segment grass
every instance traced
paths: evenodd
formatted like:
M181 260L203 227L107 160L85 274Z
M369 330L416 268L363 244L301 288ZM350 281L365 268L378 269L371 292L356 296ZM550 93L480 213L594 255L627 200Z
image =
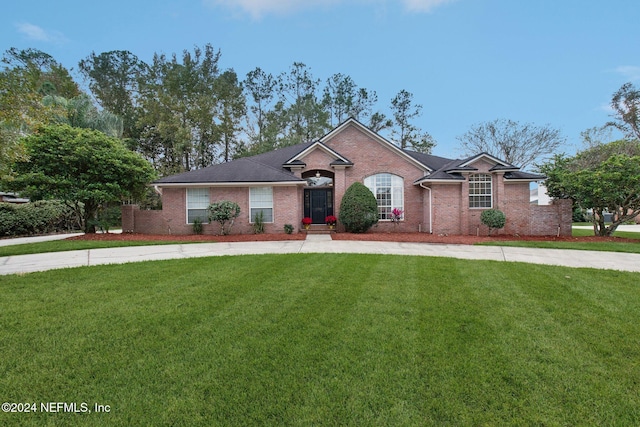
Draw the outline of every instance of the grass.
M639 425L640 417L639 275L634 273L438 258L334 254L299 254L205 258L82 268L0 277L0 395L5 402L83 402L110 405L110 414L0 414L1 425L230 425Z
M544 241L497 241L478 243L478 245L495 246L520 247L564 249L600 251L634 253L640 253L640 233L632 232L616 231L613 236L616 237L639 240L637 243L604 241L598 242ZM573 228L572 233L573 237L578 237L593 236L593 230Z
M615 231L613 235L615 237L623 238L634 239L640 240L640 232L619 231ZM592 229L584 229L572 228L572 235L575 237L590 236L594 236L594 233Z
M78 250L132 246L139 246L194 243L189 241L115 241L83 240L57 240L32 243L27 243L5 246L0 246L0 257L30 254L69 251Z

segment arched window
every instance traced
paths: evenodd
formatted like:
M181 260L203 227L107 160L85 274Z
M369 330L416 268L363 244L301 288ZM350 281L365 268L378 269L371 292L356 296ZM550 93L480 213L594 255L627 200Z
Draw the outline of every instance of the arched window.
M469 175L469 208L492 208L492 176L489 174L484 174L473 174Z
M392 210L396 208L404 211L404 183L403 178L389 173L383 173L366 177L363 184L372 191L376 198L378 207L379 217L380 220L392 220Z

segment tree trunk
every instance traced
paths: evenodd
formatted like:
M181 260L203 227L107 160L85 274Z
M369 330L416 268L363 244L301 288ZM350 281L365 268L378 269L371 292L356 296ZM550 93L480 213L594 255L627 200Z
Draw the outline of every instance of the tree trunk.
M607 232L605 224L604 216L602 210L598 209L599 210L593 209L594 232L595 235L603 237L607 235Z
M85 202L84 207L84 212L83 219L84 223L83 226L85 234L96 234L96 222L95 222L97 207L94 207L92 203L88 202Z

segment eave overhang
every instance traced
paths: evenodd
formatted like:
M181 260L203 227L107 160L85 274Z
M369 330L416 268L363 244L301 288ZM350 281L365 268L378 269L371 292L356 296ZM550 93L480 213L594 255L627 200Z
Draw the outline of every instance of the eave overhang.
M466 180L462 177L446 178L435 178L423 177L413 182L413 185L419 185L425 183L436 183L455 184L459 184L465 181Z
M320 141L317 141L284 163L282 166L286 168L297 168L306 167L306 165L301 159L313 151L317 149L323 150L325 152L336 159L331 163L339 162L346 166L353 166L353 162L352 162L334 150L324 144Z
M214 187L247 187L270 186L290 186L305 185L307 184L306 180L297 180L293 181L282 181L260 182L256 181L238 182L202 182L196 183L192 182L178 183L152 183L151 186L158 188L168 188L172 187L191 188Z
M300 160L295 160L289 163L285 163L281 166L284 168L295 169L303 169L306 167L306 163L305 163Z
M494 163L492 170L499 168L505 168L518 170L519 167L509 164L504 161L489 154L485 152L479 154L472 157L466 159L457 166L462 167L468 166L473 163L483 158L488 160L492 163Z

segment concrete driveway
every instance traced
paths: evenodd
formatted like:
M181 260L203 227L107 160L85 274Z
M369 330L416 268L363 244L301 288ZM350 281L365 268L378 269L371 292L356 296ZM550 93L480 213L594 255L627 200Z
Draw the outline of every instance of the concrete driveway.
M298 241L211 243L201 243L97 249L4 257L0 257L0 274L26 273L61 268L146 261L201 257L255 254L328 253L350 253L448 257L463 259L488 260L507 262L518 262L575 267L581 267L640 272L640 254L552 249L486 246L390 242L344 241L332 241L330 236L316 235L309 235L306 240Z

